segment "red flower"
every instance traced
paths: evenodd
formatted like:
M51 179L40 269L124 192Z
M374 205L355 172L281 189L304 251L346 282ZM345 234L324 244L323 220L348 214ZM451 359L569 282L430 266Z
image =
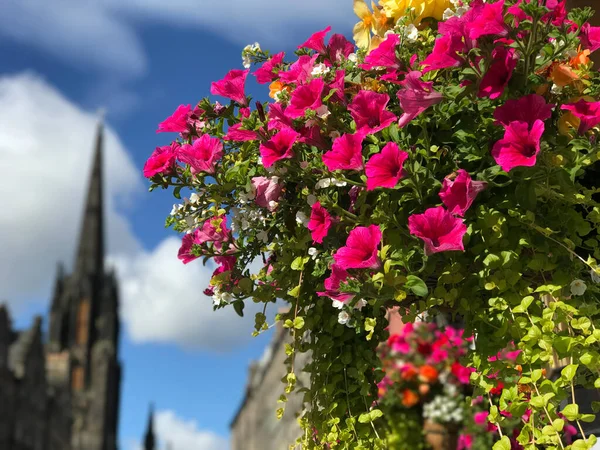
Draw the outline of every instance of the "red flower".
M411 71L400 84L405 88L398 91L397 95L400 105L404 112L399 121L399 126L404 127L411 121L430 107L442 101L442 94L433 90L433 82L423 82L420 78L422 73L418 71Z
M593 52L600 49L600 27L593 27L588 23L584 23L581 28L579 37L581 44L584 48L589 50Z
M255 71L253 75L255 76L258 83L263 84L269 83L275 79L276 75L274 69L281 65L283 61L285 54L283 51L274 55L268 60L262 64L262 66Z
M228 128L227 133L223 138L225 140L240 142L251 141L258 139L258 135L255 131L249 130L245 130L241 129L243 123L235 124Z
M298 46L298 49L306 48L314 50L321 54L326 54L327 50L324 43L325 36L331 31L331 27L329 25L326 29L316 32L312 35L302 44Z
M223 145L220 139L204 134L193 142L192 145L186 144L182 146L177 158L182 162L190 165L192 173L205 172L211 174L215 172L215 168L216 162L223 156Z
M347 280L349 276L347 271L336 264L331 265L331 274L324 282L325 292L317 292L317 296L321 297L325 296L338 301L344 303L353 298L355 294L347 293L342 293L339 291L341 283Z
M383 42L375 49L370 52L365 58L364 63L359 65L362 69L369 70L379 67L398 69L401 67L401 62L396 55L396 49L400 41L400 36L397 34L389 34Z
M322 243L328 232L332 224L332 220L328 211L317 201L312 206L310 220L307 227L311 232L311 236L315 242Z
M378 268L380 264L377 256L378 248L381 242L382 234L379 225L371 225L368 227L356 227L351 231L344 247L339 248L333 256L337 265L344 269Z
M504 7L504 0L497 1L499 2L484 5L480 12L469 25L469 37L472 39L477 39L482 36L490 35L501 36L506 36L508 33L508 29L504 21L504 15L503 11Z
M279 78L283 83L290 84L294 83L297 84L305 84L311 77L311 73L314 67L318 55L311 56L307 55L301 55L297 61L293 63L287 71L278 73Z
M193 255L192 251L192 247L194 243L194 234L186 234L182 239L182 244L178 252L178 257L185 265L192 261L198 258L198 256Z
M392 188L396 186L398 182L402 177L403 173L403 165L408 157L408 153L399 149L395 142L388 142L381 151L381 152L372 156L366 164L367 186L367 190L372 190L378 187Z
M448 33L436 39L432 53L426 57L422 64L424 68L422 72L426 73L430 71L443 69L453 67L458 67L462 65L465 60L458 54L464 52L466 48L462 38L460 35L452 33Z
M397 119L395 115L391 112L385 109L390 99L387 94L381 94L366 90L361 90L354 98L352 102L348 107L351 114L356 123L356 127L357 131L361 131L367 134L373 134L389 126L393 121Z
M435 208L429 208L422 214L415 214L409 217L409 230L411 234L422 239L425 244L425 254L430 255L438 252L459 250L464 252L463 237L467 230L467 228L462 219L456 218L449 212L440 206Z
M537 155L540 150L540 140L544 130L544 123L540 120L536 120L530 131L526 122L511 122L505 131L504 138L494 144L491 152L497 164L499 164L504 171L508 172L514 168L521 166L530 167L536 164Z
M247 100L245 94L245 83L249 70L241 70L235 69L230 71L229 71L223 79L212 83L210 91L212 95L219 95L235 101L242 106L247 106Z
M479 192L483 191L486 187L488 183L481 181L473 181L468 173L462 169L457 170L458 175L453 180L448 177L444 179L442 188L439 195L443 203L448 209L450 213L463 216L472 204Z

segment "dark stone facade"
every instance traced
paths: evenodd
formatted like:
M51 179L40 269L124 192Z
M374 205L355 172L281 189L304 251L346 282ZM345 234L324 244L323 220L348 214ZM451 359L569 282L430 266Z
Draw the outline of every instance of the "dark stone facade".
M104 270L104 234L102 161L103 129L100 125L98 132L80 237L73 273L67 276L59 266L51 305L48 338L45 343L42 334L42 319L38 317L30 330L19 332L12 331L7 309L0 305L0 450L116 450L121 373L121 367L118 357L119 325L118 306L118 285L114 272Z

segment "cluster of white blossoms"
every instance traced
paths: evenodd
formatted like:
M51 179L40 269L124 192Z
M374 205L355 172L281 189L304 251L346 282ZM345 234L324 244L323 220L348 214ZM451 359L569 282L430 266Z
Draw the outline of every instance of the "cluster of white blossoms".
M181 225L181 229L188 234L192 232L206 220L205 216L209 213L203 208L201 208L201 197L196 193L192 193L189 199L185 198L183 204L174 204L170 213L170 215L179 221Z
M331 186L339 187L343 187L347 185L348 184L344 181L337 180L336 178L326 178L319 180L315 185L315 189L322 189L327 188Z
M332 300L332 306L337 309L341 309L338 315L338 323L349 327L354 329L354 323L351 321L352 317L352 312L344 307L348 305L346 303L336 300ZM363 307L367 305L367 301L363 299L360 299L354 304L353 309L361 311Z
M219 288L220 287L215 287L213 293L212 299L213 301L213 305L218 306L229 304L233 298L233 297L230 293L226 292L222 292Z
M254 44L250 44L244 47L242 51L242 57L243 67L247 69L251 67L252 61L252 56L261 50L259 43L255 42Z
M319 63L314 66L314 67L311 72L311 77L316 77L325 75L330 72L330 68L326 65L323 63Z
M462 423L464 416L464 397L456 395L442 394L443 395L438 395L430 402L423 406L423 417L438 423Z

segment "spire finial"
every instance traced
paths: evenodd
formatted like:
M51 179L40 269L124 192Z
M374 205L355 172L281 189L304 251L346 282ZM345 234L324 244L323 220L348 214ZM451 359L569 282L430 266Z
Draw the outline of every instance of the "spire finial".
M148 423L144 441L144 450L156 450L155 444L154 425L153 427L154 415L154 404L150 402L149 410Z

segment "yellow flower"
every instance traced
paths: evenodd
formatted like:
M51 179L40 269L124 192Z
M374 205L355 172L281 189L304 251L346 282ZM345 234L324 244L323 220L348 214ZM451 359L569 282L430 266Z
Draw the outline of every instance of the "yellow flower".
M389 29L388 22L388 17L383 13L381 9L372 2L372 12L369 8L364 0L354 0L353 6L355 14L362 20L354 26L353 32L353 36L356 43L359 48L368 49L371 43L371 33L381 36Z
M412 7L413 23L418 24L425 18L430 17L434 18L437 20L442 20L444 11L452 6L450 0L380 0L380 3L387 16L397 20L404 16L407 9Z
M580 119L576 117L570 112L566 112L559 118L558 123L558 129L560 134L564 136L568 136L572 135L573 129L579 129Z

